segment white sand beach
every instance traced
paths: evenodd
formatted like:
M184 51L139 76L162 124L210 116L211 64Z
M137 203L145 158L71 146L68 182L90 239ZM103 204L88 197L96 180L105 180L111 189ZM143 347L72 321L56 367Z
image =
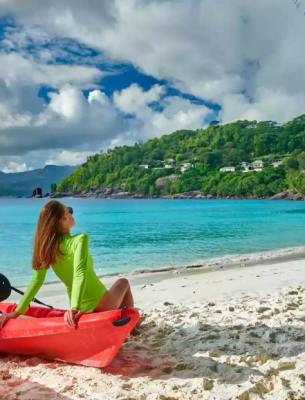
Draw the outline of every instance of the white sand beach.
M224 266L214 265L210 268L170 271L159 273L130 276L136 304L147 317L139 335L128 339L111 365L103 370L17 356L2 356L0 360L0 400L69 399L181 400L207 399L212 400L305 399L305 259L286 260L276 258L267 262L257 260L257 265L236 264ZM46 285L39 298L59 308L68 308L67 297L61 293L61 285ZM109 286L116 278L112 277L102 280Z

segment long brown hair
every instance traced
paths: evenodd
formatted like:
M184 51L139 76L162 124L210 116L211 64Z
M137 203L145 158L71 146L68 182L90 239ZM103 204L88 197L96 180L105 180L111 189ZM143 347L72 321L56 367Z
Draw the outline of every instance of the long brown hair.
M40 213L34 238L34 245L32 263L32 268L35 270L44 269L48 269L51 265L55 264L58 257L63 255L60 250L60 246L62 234L61 220L65 213L65 209L62 203L53 199L43 207Z

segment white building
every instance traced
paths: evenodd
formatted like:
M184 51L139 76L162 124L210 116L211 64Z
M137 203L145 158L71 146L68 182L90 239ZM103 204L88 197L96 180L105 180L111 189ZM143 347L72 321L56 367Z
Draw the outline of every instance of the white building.
M224 167L220 169L220 172L235 172L235 167Z
M252 163L244 162L241 163L241 164L244 169L243 172L258 171L262 171L262 170L264 166L264 162L261 160L257 160Z
M150 169L153 167L150 165L144 164L146 165L141 165L139 166L146 169Z
M281 159L277 159L279 160L275 160L272 164L272 165L274 168L278 168L279 166L283 164L283 160Z
M241 164L244 170L242 171L245 172L249 172L250 170L250 168L251 164L247 162L242 162Z
M193 168L193 165L190 163L184 163L183 165L182 163L180 169L182 173L183 173L192 168Z
M255 160L251 165L251 167L254 168L252 169L256 171L260 171L262 170L264 166L264 162L261 160Z
M176 163L174 159L170 158L166 160L164 167L167 168L173 168L175 167L175 163Z

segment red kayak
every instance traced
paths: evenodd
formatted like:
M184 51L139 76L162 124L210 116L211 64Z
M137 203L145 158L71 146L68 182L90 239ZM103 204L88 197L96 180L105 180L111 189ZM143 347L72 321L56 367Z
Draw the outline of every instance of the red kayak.
M98 313L84 314L80 317L77 330L73 330L66 325L63 316L66 311L36 307L29 307L25 315L35 318L10 320L0 331L0 353L19 354L29 355L48 359L57 360L94 367L101 368L110 364L129 334L135 326L139 319L139 313L134 309L127 309ZM5 313L13 312L17 306L9 303L0 303L0 312Z

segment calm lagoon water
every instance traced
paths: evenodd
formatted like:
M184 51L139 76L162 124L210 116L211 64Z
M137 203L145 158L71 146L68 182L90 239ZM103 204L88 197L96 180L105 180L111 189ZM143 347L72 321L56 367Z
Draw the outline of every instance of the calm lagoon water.
M65 204L74 207L76 223L73 233L87 233L90 237L90 247L97 273L103 274L186 265L224 256L247 254L301 246L305 246L305 203L301 202L237 200L160 200L64 199ZM32 277L31 262L32 240L39 212L47 200L41 199L14 199L0 198L0 272L5 273L14 285L23 285L28 283ZM57 280L51 269L46 277L49 282Z

